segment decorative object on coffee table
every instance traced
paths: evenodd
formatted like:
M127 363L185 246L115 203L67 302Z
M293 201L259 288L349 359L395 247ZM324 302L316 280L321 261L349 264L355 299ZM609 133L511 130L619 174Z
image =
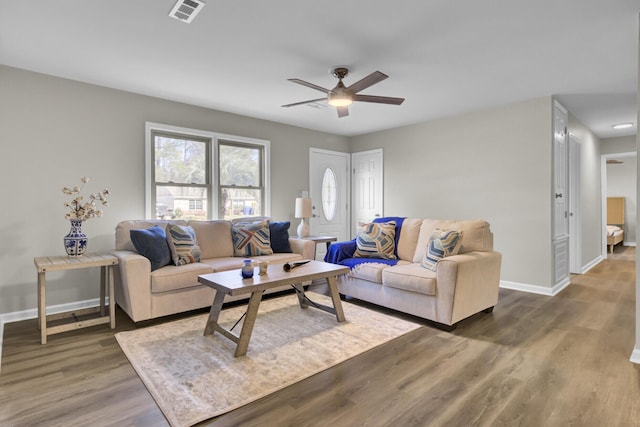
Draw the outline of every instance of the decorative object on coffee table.
M312 217L312 202L310 198L296 198L295 211L295 217L302 219L297 229L298 237L305 237L309 235L309 226L305 219Z
M82 231L82 222L95 217L101 217L103 212L98 205L107 206L108 202L106 198L110 193L107 189L89 195L88 201L85 202L81 192L85 184L89 182L89 177L81 177L81 186L69 187L63 187L62 192L66 195L74 196L72 200L63 205L70 210L65 214L65 218L71 220L71 230L64 238L65 250L69 256L81 256L85 254L87 247L87 237Z

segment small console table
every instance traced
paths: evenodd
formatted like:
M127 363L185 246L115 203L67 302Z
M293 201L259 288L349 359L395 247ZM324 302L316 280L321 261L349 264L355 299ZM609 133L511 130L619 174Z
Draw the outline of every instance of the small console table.
M309 240L315 242L316 246L316 250L319 243L326 243L326 247L328 251L331 242L336 242L337 238L333 236L314 236L310 235L310 236L301 237L295 236L292 237L297 239L304 240ZM314 251L314 259L315 261L316 253L317 251Z
M41 343L46 344L48 335L106 323L110 323L111 330L115 328L115 306L113 269L118 263L118 259L113 255L92 253L77 257L61 256L38 257L34 258L34 263L37 270L38 282L38 323L41 334ZM63 271L88 268L101 267L100 294L100 307L83 309L72 312L54 314L47 316L46 311L46 273L54 271ZM66 322L48 326L48 321L68 320L70 318L75 319L71 322ZM107 282L109 295L109 314L106 313L106 286ZM97 312L98 317L94 317Z

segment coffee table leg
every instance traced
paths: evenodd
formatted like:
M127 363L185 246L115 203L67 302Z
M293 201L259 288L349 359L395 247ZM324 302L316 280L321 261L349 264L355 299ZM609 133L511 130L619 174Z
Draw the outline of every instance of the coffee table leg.
M234 356L236 357L243 356L246 354L249 342L257 316L260 303L264 291L257 291L252 293L250 299L247 310L246 317L245 317L237 346Z
M215 330L214 325L217 325L219 317L222 307L224 300L225 294L222 292L216 290L213 302L210 311L203 335L207 335L212 334Z
M332 276L327 277L327 281L336 315L337 321L340 322L345 322L345 317L340 298L339 293L337 286L336 278Z
M304 286L300 283L293 285L297 295L300 307L304 309L309 307L309 305L305 298L305 295Z

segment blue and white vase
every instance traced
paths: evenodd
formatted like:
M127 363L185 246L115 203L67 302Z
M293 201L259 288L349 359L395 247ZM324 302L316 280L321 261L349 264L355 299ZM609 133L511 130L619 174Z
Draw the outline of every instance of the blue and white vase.
M82 220L71 219L71 229L69 233L64 238L64 243L66 252L70 256L81 256L85 254L87 247L87 237L82 231Z

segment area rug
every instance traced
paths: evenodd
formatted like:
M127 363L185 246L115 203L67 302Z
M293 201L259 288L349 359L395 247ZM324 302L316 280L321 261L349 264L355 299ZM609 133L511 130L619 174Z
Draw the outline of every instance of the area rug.
M207 314L155 326L116 334L117 341L132 365L172 426L188 426L233 410L299 381L420 327L416 324L345 302L342 303L347 321L339 324L334 315L312 308L300 309L295 294L262 301L246 356L234 358L235 343L217 333L203 337ZM219 322L226 328L230 328L244 313L245 306L236 306L222 311ZM324 295L310 293L311 299L330 306L332 301ZM233 331L239 334L241 323Z

